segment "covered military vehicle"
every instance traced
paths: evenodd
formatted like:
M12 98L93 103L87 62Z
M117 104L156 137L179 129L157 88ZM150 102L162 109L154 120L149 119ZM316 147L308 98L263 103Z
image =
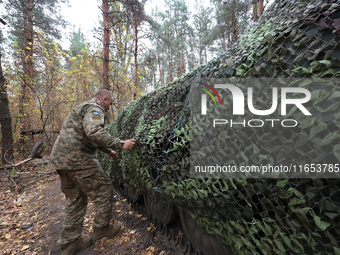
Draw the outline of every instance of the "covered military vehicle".
M249 31L243 35L233 47L206 65L199 67L177 80L135 101L125 108L107 128L111 134L121 138L135 138L139 142L134 150L123 152L119 161L114 161L106 156L101 156L101 162L116 185L126 184L133 198L142 193L149 212L164 224L171 224L179 216L185 233L195 246L207 255L224 254L340 254L340 183L339 174L340 144L340 82L340 3L336 1L300 1L284 0L275 2ZM277 82L281 80L285 87L295 87L307 89L312 96L304 106L313 114L307 117L299 111L287 111L286 117L297 121L297 125L287 128L277 125L268 130L267 127L255 128L241 126L237 128L226 127L217 138L228 142L228 147L223 152L210 151L210 157L222 157L223 163L236 166L241 165L277 164L303 166L305 173L312 173L311 166L327 166L327 170L333 173L329 176L287 176L283 174L261 178L208 176L191 176L190 163L206 155L191 151L189 147L202 144L207 148L217 139L201 140L210 133L199 125L202 117L200 110L191 100L197 87L212 81L216 83L222 79L237 81L246 78L266 79L265 83L258 87L254 102L255 108L271 105L271 90L269 85L273 79ZM232 108L232 94L224 93L220 103L227 109ZM210 113L219 109L210 98L207 103Z

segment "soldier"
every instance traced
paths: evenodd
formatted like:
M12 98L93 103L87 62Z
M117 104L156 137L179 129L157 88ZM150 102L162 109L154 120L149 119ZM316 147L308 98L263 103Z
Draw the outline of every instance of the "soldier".
M120 231L121 225L118 223L114 224L110 224L113 201L113 189L112 184L100 165L95 155L96 150L98 149L106 153L113 158L117 158L118 154L114 150L119 149L126 150L134 148L136 140L130 139L123 141L110 135L104 128L104 115L109 109L113 101L112 93L105 89L101 89L95 94L93 99L78 106L73 109L64 122L61 130L52 150L50 157L50 167L55 168L60 176L61 184L61 188L66 198L66 206L65 204L66 215L64 220L63 229L58 242L61 245L62 255L74 254L76 252L87 248L95 241L105 237L112 237ZM87 201L88 197L94 202L95 212L95 216L93 224L93 232L91 236L85 235L82 236L82 226L87 207Z

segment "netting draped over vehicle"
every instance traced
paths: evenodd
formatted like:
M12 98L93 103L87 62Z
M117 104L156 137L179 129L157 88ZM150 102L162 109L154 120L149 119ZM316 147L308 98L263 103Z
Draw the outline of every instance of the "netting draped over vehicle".
M327 163L338 164L340 160L340 93L339 80L334 78L340 78L340 4L336 1L294 1L287 0L276 2L264 15L259 23L245 33L234 47L204 66L198 68L168 85L133 102L122 111L116 120L107 127L110 133L122 139L135 138L139 142L134 150L121 152L121 160L113 161L107 156L101 154L101 162L115 183L120 183L122 178L130 185L142 190L153 189L164 194L179 207L190 212L193 218L210 233L216 235L223 244L231 247L235 254L340 254L340 179L308 178L247 179L243 178L190 178L190 129L195 128L190 126L190 96L200 80L237 79L250 77L272 79L288 78L317 80L328 79L328 88L310 87L308 83L299 84L311 91L312 97L310 103L313 107L312 113L320 118L308 123L302 121L297 128L267 135L266 146L284 148L283 153L267 150L266 154L257 152L254 146L247 143L250 139L262 152L264 144L259 141L264 132L261 128L246 134L243 141L239 139L239 133L230 129L225 132L230 142L233 160L238 162L245 161L258 160L260 155L273 156L276 164L280 159L283 163L287 156L297 154L308 163ZM224 96L225 103L232 100ZM309 142L299 144L300 140ZM268 88L263 88L265 95ZM258 101L259 105L267 103Z

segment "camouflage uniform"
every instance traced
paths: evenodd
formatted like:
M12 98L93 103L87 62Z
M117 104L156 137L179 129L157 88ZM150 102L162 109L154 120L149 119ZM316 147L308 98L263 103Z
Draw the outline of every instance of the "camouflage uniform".
M100 165L96 157L95 153L97 149L109 153L111 149L122 149L124 142L117 138L113 137L103 129L104 125L104 117L105 111L103 105L98 99L95 98L74 108L64 122L62 128L53 148L50 158L50 167L56 169L60 175L61 183L61 188L65 195L66 199L66 215L63 226L63 230L58 243L62 245L69 243L81 236L83 220L86 212L88 197L94 201L95 213L95 217L93 225L93 229L106 227L109 223L111 218L111 214L113 194L112 184Z

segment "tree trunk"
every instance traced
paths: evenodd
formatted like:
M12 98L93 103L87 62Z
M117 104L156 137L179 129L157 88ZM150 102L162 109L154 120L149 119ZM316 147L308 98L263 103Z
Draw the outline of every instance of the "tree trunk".
M264 10L264 1L262 0L258 0L257 5L257 14L258 18L261 16Z
M104 31L103 50L103 88L109 89L110 88L109 81L109 50L110 38L109 19L109 9L108 0L103 0L103 25Z
M30 129L30 116L28 112L27 106L29 105L30 96L29 95L29 90L32 86L33 76L33 0L27 0L27 10L24 14L24 49L22 57L23 72L24 71L22 79L23 81L21 91L21 95L19 103L19 112L21 131L25 131ZM24 137L21 137L19 141L20 149L21 153L25 153L26 149Z
M169 71L169 82L172 82L173 80L173 61L172 52L170 49L171 54L170 52L170 57L169 66L170 64Z
M6 91L5 84L5 80L3 75L1 57L1 52L0 54L0 122L2 134L2 164L5 165L10 164L13 158L13 142L12 129L10 113L9 108L9 104Z
M176 72L175 77L180 77L182 72L181 68L182 66L181 62L182 60L182 56L181 52L182 48L181 41L182 40L181 33L176 30L175 34L177 38L178 42L177 48L176 57L175 61L177 62L177 74Z
M135 31L135 50L134 54L135 62L135 91L139 90L138 77L139 77L138 70L138 28L137 24L134 25ZM138 99L134 97L136 97L136 94L134 94L133 100L134 100Z
M162 66L162 60L160 55L158 52L157 57L157 59L159 72L160 74L159 81L162 87L164 84L164 74Z
M181 67L182 67L181 62L181 56L180 52L178 52L177 57L177 74L174 76L179 77L180 77L182 72Z
M232 42L233 42L237 41L238 37L238 31L236 15L236 8L237 10L236 0L233 0L232 9Z
M258 20L261 15L262 15L264 8L264 1L262 0L254 0L252 1L253 7L253 17L254 21Z
M223 43L222 48L226 50L226 49L230 47L231 43L231 35L232 31L228 28L226 32L224 33L227 33L226 36L223 36ZM226 39L227 37L227 41L226 43Z
M258 20L257 9L257 4L258 0L254 0L252 1L253 9L253 20L256 21Z
M200 42L199 49L199 62L201 66L203 63L203 56L202 58L203 54L203 47L201 43ZM201 37L200 40L201 42Z
M172 82L173 80L173 54L172 50L173 46L171 45L168 46L170 51L169 70L169 81L167 82ZM173 25L170 25L169 29L170 31L170 38L173 38ZM170 4L169 7L169 20L172 20L172 9Z

